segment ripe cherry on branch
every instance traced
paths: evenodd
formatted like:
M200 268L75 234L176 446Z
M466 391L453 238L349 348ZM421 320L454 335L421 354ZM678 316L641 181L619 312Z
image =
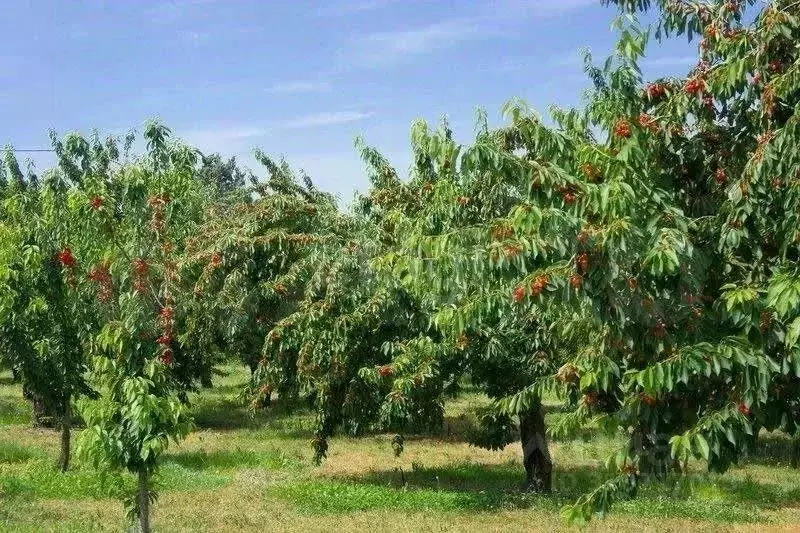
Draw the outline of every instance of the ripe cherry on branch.
M646 89L646 93L649 98L653 100L659 99L665 96L667 91L666 86L661 83L650 83Z
M166 348L168 349L163 350L159 356L159 361L167 366L171 366L174 362L174 354L172 349Z
M588 271L590 264L590 258L588 252L581 252L576 258L575 262L579 272L584 274Z
M526 295L526 291L524 287L518 287L514 290L513 295L513 300L518 303L523 301L525 299Z
M549 282L549 277L546 275L541 275L536 278L532 284L531 288L532 294L536 296L540 295L547 286Z
M68 247L61 250L57 255L57 259L63 267L70 269L74 269L77 265L77 261L74 256L71 249Z
M701 95L705 90L706 85L704 80L702 78L697 77L691 78L685 83L684 88L685 92L690 95L693 96Z
M616 123L614 127L614 134L619 137L624 138L629 138L632 133L632 129L630 123L625 119L619 119Z

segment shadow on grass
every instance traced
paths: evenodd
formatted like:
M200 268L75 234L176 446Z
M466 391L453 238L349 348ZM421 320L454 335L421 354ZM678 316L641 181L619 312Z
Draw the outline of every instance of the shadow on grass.
M34 459L46 457L46 453L40 449L28 446L21 446L15 443L9 442L0 442L0 464L24 463Z
M32 422L32 414L30 405L21 397L18 399L5 396L0 396L0 424L8 425L17 424L25 424Z
M743 463L755 464L769 466L783 466L800 463L800 440L795 440L790 436L783 433L776 432L760 435L755 446L744 459Z
M276 398L268 408L253 412L238 398L224 397L207 397L195 402L192 410L196 426L202 429L210 429L224 431L233 431L242 429L261 430L268 432L274 437L283 438L310 438L313 433L310 412L305 404L299 401L285 401Z
M441 428L425 432L417 432L405 435L407 440L440 440L453 443L461 443L474 444L483 430L480 425L477 412L469 411L455 415L448 415L444 417ZM552 442L563 442L576 441L589 442L595 440L598 433L596 428L582 427L561 437L549 437ZM548 424L552 424L554 417L560 416L566 410L561 406L545 406L545 411L548 416ZM518 429L513 429L511 443L518 443L519 435Z
M297 459L289 457L278 451L261 451L243 450L237 449L206 452L202 450L170 454L165 457L165 462L174 463L186 468L198 470L208 469L221 470L228 470L240 468L265 468L270 470L293 469L302 467L302 463Z
M313 479L294 484L279 485L269 489L271 495L292 503L301 511L313 514L338 514L383 508L417 511L493 512L498 510L532 508L554 512L599 485L607 476L602 471L591 467L560 469L554 472L553 494L531 494L520 489L525 475L520 464L508 463L500 465L461 464L446 467L426 468L415 467L410 471L389 470L376 471L357 477ZM650 518L675 518L730 523L766 522L770 517L763 512L768 509L796 506L800 496L800 488L757 483L753 481L700 475L653 482L640 486L637 497L620 501L614 508L614 512Z
M58 471L53 458L37 456L14 464L0 471L0 493L5 497L57 499L95 499L112 498L117 499L133 494L136 484L133 475L125 471L96 469L83 465L76 465L65 473ZM177 491L208 490L226 485L231 482L231 477L202 469L187 468L174 462L164 462L159 469L155 479L158 490Z

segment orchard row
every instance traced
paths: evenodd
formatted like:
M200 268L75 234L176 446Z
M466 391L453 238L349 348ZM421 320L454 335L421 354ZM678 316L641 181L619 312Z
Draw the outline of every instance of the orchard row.
M130 143L71 135L53 142L60 163L41 177L24 174L9 152L0 191L0 354L18 376L41 419L51 417L62 431L61 469L68 469L73 406L85 424L76 451L99 466L136 472L140 487L131 509L149 531L150 479L165 448L189 433L188 392L209 384L214 367L228 358L238 358L253 370L248 393L253 410L267 408L272 397L309 399L316 409L315 451L321 461L334 432L393 431L395 452L402 453L404 435L441 425L444 399L468 379L494 400L474 444L496 449L521 439L527 488L549 492L554 474L547 436L568 434L590 424L625 437L625 444L608 461L609 480L563 511L568 520L583 521L609 510L615 498L630 496L642 482L685 470L689 459L703 460L712 471L723 471L757 445L761 430L797 434L800 421L800 59L800 3L776 0L753 11L750 1L617 0L618 52L601 67L585 61L592 90L581 109L551 109L552 127L519 101L506 105L507 125L493 130L481 115L474 143L458 144L446 123L434 131L421 121L412 128L413 163L409 179L402 179L377 149L357 143L372 183L347 212L303 175L257 152L269 175L263 181L216 157L206 157L172 139L168 129L154 122L145 127L146 154L132 157ZM644 80L639 67L650 36L629 15L646 8L659 10L656 38L700 36L697 64L686 77ZM545 393L562 397L569 413L547 429L541 402Z

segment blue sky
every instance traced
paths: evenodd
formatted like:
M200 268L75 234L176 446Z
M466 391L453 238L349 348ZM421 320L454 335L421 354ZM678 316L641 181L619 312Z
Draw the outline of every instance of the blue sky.
M445 114L462 141L472 136L476 107L488 109L491 120L498 123L500 106L511 97L520 97L543 112L549 104L575 105L587 83L581 71L579 50L586 45L600 59L613 49L615 35L610 26L615 11L600 6L599 0L335 0L327 2L275 0L65 1L23 0L5 4L0 22L0 143L22 148L48 147L47 130L121 133L140 126L147 118L158 116L181 137L203 150L235 155L244 164L258 170L251 154L254 146L306 170L322 188L339 194L345 201L366 184L365 172L352 143L357 134L378 147L403 171L409 165L409 126L418 117L436 123ZM693 50L678 40L656 49L644 67L648 74L684 73L691 66ZM47 155L34 157L39 169L51 162Z

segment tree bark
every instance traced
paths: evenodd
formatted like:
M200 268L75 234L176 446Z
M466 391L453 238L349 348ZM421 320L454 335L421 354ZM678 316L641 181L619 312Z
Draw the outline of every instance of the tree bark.
M526 472L526 489L541 492L550 492L552 488L552 473L553 465L547 441L543 406L539 405L520 415L520 432L523 455L523 460Z
M150 524L149 501L149 476L146 470L140 470L138 477L138 492L137 496L138 502L139 528L139 533L151 533Z
M56 423L54 413L49 410L43 398L38 394L30 390L27 386L23 385L23 397L31 403L33 412L33 423L34 427L54 428Z
M59 461L58 465L61 472L66 472L69 467L71 448L70 444L71 438L71 418L72 414L71 409L71 400L68 395L64 403L61 419L61 445Z

